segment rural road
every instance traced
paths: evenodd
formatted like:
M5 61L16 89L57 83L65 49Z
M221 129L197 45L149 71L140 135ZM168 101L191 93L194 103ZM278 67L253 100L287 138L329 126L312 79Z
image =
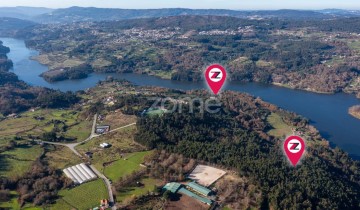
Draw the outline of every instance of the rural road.
M108 192L109 196L109 201L112 206L111 208L112 210L116 210L116 206L114 200L112 189L110 182L107 178L92 165L90 165L90 167L97 175L99 177L104 181L104 183L107 187Z
M100 136L102 135L97 135L95 132L97 119L98 115L96 113L94 116L91 134L88 138L80 142L76 143L69 143L67 144L65 143L51 142L39 140L34 140L37 142L45 143L54 145L58 145L67 147L75 154L81 158L82 158L82 155L74 148L80 144L84 143L91 140L92 139ZM103 180L105 184L108 191L109 197L109 201L112 205L111 210L116 210L116 206L114 200L112 189L110 182L105 175L104 175L100 172L92 165L90 165L90 167L97 175L97 176ZM137 123L132 123L112 130L108 133L112 132L128 127L135 125Z

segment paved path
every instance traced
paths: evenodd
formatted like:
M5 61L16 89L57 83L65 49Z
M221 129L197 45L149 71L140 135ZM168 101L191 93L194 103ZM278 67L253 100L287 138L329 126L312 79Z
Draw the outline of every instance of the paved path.
M97 135L95 132L97 119L98 115L96 114L95 113L94 117L91 134L88 138L80 142L76 143L67 143L51 142L39 140L35 140L35 141L54 145L58 145L68 147L73 153L82 158L82 155L74 148L80 144L84 143L91 140L92 139L100 136L102 135ZM90 165L90 167L97 175L99 177L103 180L107 188L109 196L109 200L112 205L111 210L116 210L116 206L114 200L112 189L110 182L105 175L104 175L100 172L92 165ZM126 125L112 130L109 132L112 132L128 127L135 125L137 123L133 123Z
M103 180L105 185L106 185L108 191L109 197L109 201L112 206L111 208L112 210L116 210L116 206L114 200L112 189L110 182L107 178L106 176L105 176L100 172L92 165L90 165L90 167L97 175L99 177Z

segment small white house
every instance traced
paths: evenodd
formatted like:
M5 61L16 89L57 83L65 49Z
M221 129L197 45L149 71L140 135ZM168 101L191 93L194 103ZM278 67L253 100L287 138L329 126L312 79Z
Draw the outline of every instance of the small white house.
M100 147L105 148L107 148L111 146L110 144L106 143L102 143L101 142Z

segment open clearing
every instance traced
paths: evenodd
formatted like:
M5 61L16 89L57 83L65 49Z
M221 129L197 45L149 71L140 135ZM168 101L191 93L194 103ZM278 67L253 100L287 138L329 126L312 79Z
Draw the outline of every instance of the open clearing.
M222 170L212 167L204 165L197 165L196 167L191 173L188 177L189 178L204 186L209 186L224 175L226 174L226 172Z
M76 150L83 154L87 152L92 152L93 154L91 161L94 166L100 171L103 171L103 164L106 163L119 160L123 158L122 156L126 155L126 154L144 150L143 147L134 142L134 134L136 131L136 126L135 125L120 129L114 132L102 135L76 147ZM101 148L100 144L105 142L113 145L109 148Z
M12 191L10 192L11 196L11 200L8 202L0 202L0 209L19 210L43 210L43 208L37 207L33 207L29 204L26 204L24 207L20 208L20 204L18 202L18 195L16 191Z
M22 113L19 118L12 118L6 119L0 122L0 145L5 144L5 140L9 140L16 136L21 136L26 138L29 135L38 136L45 132L49 132L56 126L53 120L60 121L59 125L66 127L66 131L61 133L67 138L77 139L78 141L86 139L90 135L92 123L91 121L84 120L79 118L79 113L75 111L69 110L45 109L33 111L35 112L30 111Z
M97 122L106 125L110 125L112 130L132 123L136 122L136 116L134 115L126 115L120 112L113 112L105 116L105 119L101 122Z
M280 137L287 136L291 134L292 134L292 127L286 124L281 117L281 116L275 113L271 113L267 118L267 120L271 125L274 128L270 130L269 129L268 134L276 137Z
M6 151L0 154L0 176L4 176L10 178L15 178L21 176L27 172L30 168L32 164L41 154L43 150L39 145L35 145L37 146L24 146L18 147L12 150Z
M59 196L61 196L51 208L55 210L70 209L76 209L83 210L93 208L100 205L100 199L108 199L108 193L106 187L102 179L97 179L97 180L86 183L69 190L66 189L59 192Z
M145 178L140 181L144 186L140 187L127 187L123 188L120 192L117 192L117 200L118 202L127 203L134 197L132 196L139 196L147 194L148 192L152 192L154 189L154 187L160 185L161 181L159 180L154 179L150 178Z
M68 148L63 146L47 145L46 146L47 152L45 158L45 162L46 160L49 165L49 166L57 169L62 169L66 168L70 166L76 165L83 162L83 161Z
M104 170L104 174L110 179L114 181L116 181L121 177L123 177L130 174L135 171L139 170L141 166L140 165L144 160L145 156L150 154L153 151L145 151L141 152L137 152L129 154L124 158L116 161L114 162L110 165L105 167Z

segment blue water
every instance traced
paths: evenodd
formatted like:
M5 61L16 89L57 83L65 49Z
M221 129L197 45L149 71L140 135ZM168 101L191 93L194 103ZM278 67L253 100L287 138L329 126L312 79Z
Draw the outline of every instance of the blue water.
M360 104L360 100L351 95L342 93L331 95L313 93L299 90L295 90L269 85L254 83L249 83L229 82L223 89L245 92L255 96L258 96L267 101L287 110L293 111L311 120L311 124L315 126L325 138L329 140L334 145L336 145L348 152L355 158L360 159L360 120L350 116L348 113L348 108L356 104ZM92 74L87 78L79 80L70 80L52 83L48 83L39 76L42 72L47 71L47 67L42 65L35 61L28 58L38 54L38 52L27 48L22 40L18 40L10 38L0 38L4 43L4 45L11 48L9 56L14 62L13 72L17 74L20 79L32 85L58 89L62 91L72 91L83 90L95 86L98 81L103 80L109 75L115 78L121 78L126 79L138 85L148 85L187 90L196 89L202 89L206 87L203 83L194 83L165 80L155 77L145 75L129 74Z

